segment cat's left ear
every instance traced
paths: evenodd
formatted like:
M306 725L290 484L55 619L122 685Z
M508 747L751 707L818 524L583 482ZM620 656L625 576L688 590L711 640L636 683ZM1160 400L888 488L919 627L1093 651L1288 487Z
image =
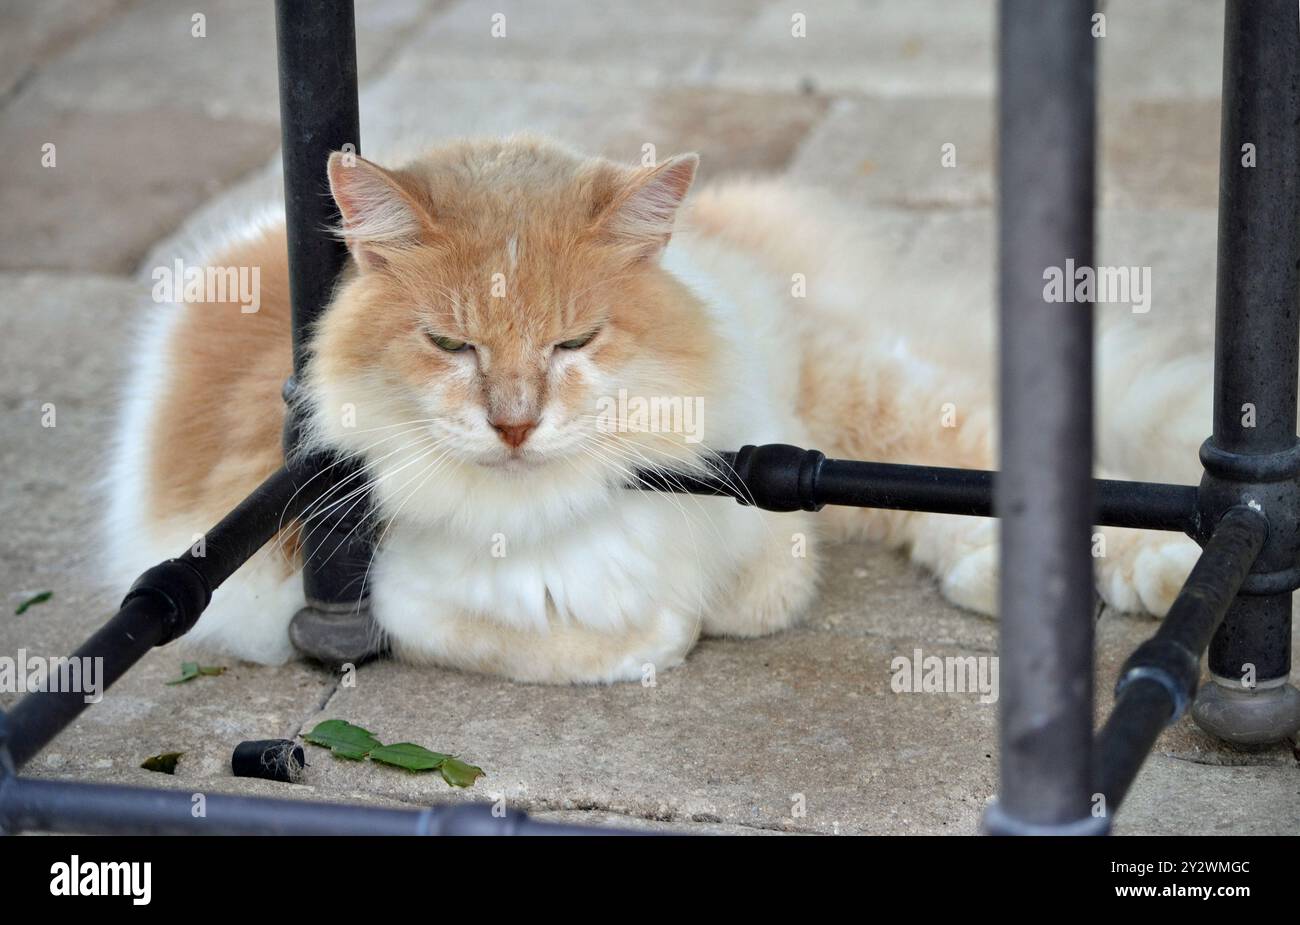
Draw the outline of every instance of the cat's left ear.
M373 269L385 265L387 255L415 244L431 227L433 221L395 174L357 156L334 152L329 159L327 171L331 192L343 219L341 232L354 259L363 268Z
M693 181L699 162L698 154L690 153L676 156L653 168L638 173L604 210L597 224L601 230L619 245L627 248L631 257L646 260L657 258L671 238L677 212Z

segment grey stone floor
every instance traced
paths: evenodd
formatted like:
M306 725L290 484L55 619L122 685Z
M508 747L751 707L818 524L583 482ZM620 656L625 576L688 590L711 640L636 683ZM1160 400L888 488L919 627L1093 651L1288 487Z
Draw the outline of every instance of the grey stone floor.
M659 675L657 687L545 688L383 662L361 668L354 688L306 663L272 669L231 662L225 675L167 687L181 660L177 650L156 651L31 764L35 775L398 805L500 796L545 818L729 833L973 833L996 784L995 708L968 694L892 694L888 666L898 654L994 654L997 623L945 605L931 581L896 555L856 544L835 549L818 609L802 629L758 642L706 641L683 668ZM789 5L763 0L706 3L358 0L364 151L381 156L414 138L537 129L612 156L634 159L648 140L660 151L700 150L706 178L739 171L784 173L834 190L892 259L901 305L924 300L910 280L990 293L992 172L992 4L984 0L806 3L807 38L791 38ZM132 322L148 308L147 269L176 256L201 229L278 192L277 109L271 5L251 0L208 0L205 38L192 37L191 9L161 0L45 0L0 6L0 328L0 453L5 479L0 508L0 653L64 654L111 613L122 592L95 580L97 497L117 387L130 360ZM1212 304L1221 2L1113 0L1103 44L1101 251L1117 263L1152 265L1161 280L1149 323L1167 323ZM1300 830L1300 769L1289 746L1242 751L1213 742L1185 720L1162 737L1117 822L1119 833L1293 833ZM293 735L327 717L351 719L388 740L411 740L468 757L488 772L471 792L451 792L439 780L313 754L305 784L279 785L231 778L228 754L240 740ZM1120 661L1155 625L1150 619L1103 611L1098 624L1099 718ZM143 758L164 751L185 752L174 778L140 770ZM18 617L15 605L44 589L54 598ZM939 146L956 144L957 168L939 167ZM506 38L488 33L495 12L506 14ZM45 403L57 406L57 427L39 425ZM45 143L56 145L56 166L40 165Z

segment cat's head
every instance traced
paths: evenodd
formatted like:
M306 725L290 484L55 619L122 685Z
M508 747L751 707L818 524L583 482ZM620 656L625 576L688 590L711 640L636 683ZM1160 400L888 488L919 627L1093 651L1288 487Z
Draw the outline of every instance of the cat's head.
M359 454L389 484L378 491L381 501L400 502L408 478L473 485L571 479L609 484L637 467L698 459L699 440L633 414L654 399L693 401L711 390L721 340L703 305L659 261L699 160L690 154L640 169L577 156L558 146L531 138L445 146L400 169L388 170L355 156L334 153L327 170L353 264L315 334L305 383L316 437L338 449Z

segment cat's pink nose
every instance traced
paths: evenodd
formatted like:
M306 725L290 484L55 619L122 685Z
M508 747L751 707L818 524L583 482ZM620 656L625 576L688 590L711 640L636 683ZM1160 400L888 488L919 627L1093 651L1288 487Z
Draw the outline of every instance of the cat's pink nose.
M531 421L520 423L507 423L492 421L491 423L505 443L512 448L517 448L523 444L531 432L537 425L537 421Z

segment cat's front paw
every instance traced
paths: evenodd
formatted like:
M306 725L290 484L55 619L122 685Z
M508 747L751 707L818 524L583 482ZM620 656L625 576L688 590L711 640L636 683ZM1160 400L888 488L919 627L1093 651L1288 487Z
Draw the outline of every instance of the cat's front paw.
M1150 534L1123 546L1117 554L1104 557L1099 566L1099 592L1106 603L1116 609L1128 612L1143 612L1164 617L1186 580L1200 553L1199 547L1189 538L1166 534Z
M913 561L928 568L939 577L941 591L946 599L957 606L986 615L996 615L998 576L998 533L996 521L955 515L925 513L916 515L913 522L915 529L911 555Z
M959 558L943 576L941 586L944 597L957 606L986 615L997 615L998 555L996 544L974 549Z

